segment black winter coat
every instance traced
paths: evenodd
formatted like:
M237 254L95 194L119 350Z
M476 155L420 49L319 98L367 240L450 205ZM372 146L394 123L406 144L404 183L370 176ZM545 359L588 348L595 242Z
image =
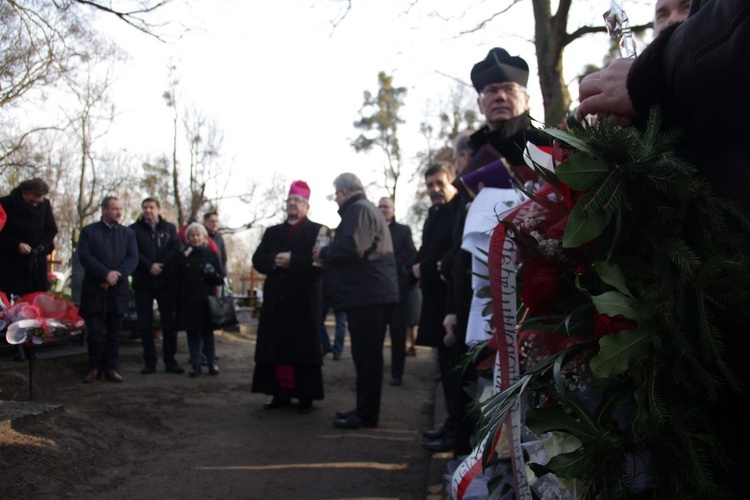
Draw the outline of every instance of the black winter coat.
M188 247L185 251L178 254L177 263L177 270L179 286L177 312L177 326L178 330L207 331L213 329L210 318L206 297L216 295L216 288L223 283L224 276L221 270L221 264L218 256L206 247ZM207 271L206 264L210 264L214 268Z
M341 224L337 227L333 244L321 249L320 257L326 268L328 301L335 310L372 305L394 304L399 301L398 281L391 237L384 216L361 192L354 195L340 207Z
M417 251L414 244L412 234L410 227L403 224L398 223L393 220L388 225L393 245L399 283L399 293L401 301L407 301L409 290L411 289L410 268Z
M280 224L267 229L252 259L255 269L266 276L263 292L263 304L258 326L258 334L254 361L261 363L304 365L322 365L320 340L322 301L322 268L312 265L312 249L322 226L305 218L290 238L287 223ZM275 255L282 252L291 252L290 268L282 269L274 266Z
M85 271L82 285L80 310L82 314L127 313L130 296L128 278L137 266L138 256L135 233L129 228L116 223L110 227L100 221L88 225L82 229L77 249L80 262ZM106 282L106 275L113 270L120 272L121 276L115 286L102 290L101 285Z
M23 201L21 190L17 187L7 196L0 198L0 204L6 212L7 220L5 226L0 232L0 290L4 291L10 298L10 294L21 295L36 291L47 291L49 287L47 257L54 248L53 241L58 231L49 200L45 200L34 208ZM23 255L18 252L19 243L27 243L32 249L32 255Z
M182 248L174 225L166 221L160 216L153 229L141 216L129 227L135 231L139 255L137 267L133 274L133 290L158 290L177 286L176 277L176 268L177 258ZM163 263L162 273L155 277L149 273L153 263Z
M422 239L422 244L415 258L415 263L420 263L420 287L422 291L422 311L419 324L419 333L416 343L420 345L435 347L442 346L445 333L443 322L446 312L447 284L442 278L437 265L452 248L454 221L458 211L459 196L455 196L449 203L431 206L424 224Z

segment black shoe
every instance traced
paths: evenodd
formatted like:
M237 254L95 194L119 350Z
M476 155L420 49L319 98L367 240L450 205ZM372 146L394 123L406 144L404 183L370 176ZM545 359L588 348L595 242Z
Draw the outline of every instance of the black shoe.
M428 430L423 433L423 436L427 439L432 440L436 440L442 438L447 433L447 429L444 427L440 427L442 428Z
M312 400L310 399L300 399L299 404L298 410L300 414L306 414L310 413L313 409Z
M442 437L442 438L426 443L422 445L424 449L433 452L445 452L453 450L454 445L454 439L449 437Z
M219 374L219 369L217 365L215 364L210 364L208 370L209 375L213 375L214 376Z
M189 373L189 377L194 378L200 376L202 372L201 367L200 365L194 365L191 369Z
M334 352L333 356L333 360L340 360L342 358L342 354L335 354Z
M378 423L376 418L364 419L356 415L351 415L346 418L339 418L334 421L334 427L341 429L343 429L376 428Z
M393 386L401 386L402 384L402 378L400 377L392 377L390 381L390 385Z
M289 399L283 399L275 397L270 401L269 401L263 405L263 408L267 410L272 410L287 406L291 403Z
M337 410L335 413L336 418L339 419L345 419L356 414L356 410L345 411L341 411Z
M141 374L151 374L155 372L156 370L156 366L154 365L148 364L141 370Z
M168 373L179 374L183 374L185 370L176 362L174 361L166 364L165 371Z

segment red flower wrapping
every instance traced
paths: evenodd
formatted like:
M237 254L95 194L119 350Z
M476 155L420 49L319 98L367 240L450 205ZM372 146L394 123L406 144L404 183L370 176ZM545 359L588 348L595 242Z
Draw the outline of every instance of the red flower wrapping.
M638 324L636 320L629 319L620 314L616 315L612 317L605 314L597 314L596 322L594 328L594 334L596 338L601 338L608 335L612 335L624 330L634 330L638 328Z
M523 266L520 274L523 284L520 295L532 315L538 315L547 314L552 306L560 301L563 295L564 287L559 266L552 262L542 259L532 259Z

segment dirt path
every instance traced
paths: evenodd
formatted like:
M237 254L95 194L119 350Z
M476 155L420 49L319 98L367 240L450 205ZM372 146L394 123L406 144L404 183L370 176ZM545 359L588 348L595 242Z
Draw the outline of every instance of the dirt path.
M386 372L379 429L339 431L332 424L336 409L350 410L354 403L354 370L347 346L343 360L333 361L328 355L323 368L326 399L316 403L312 414L298 414L296 406L270 411L261 408L268 396L250 393L254 339L252 328L243 328L240 333L223 333L216 338L221 370L219 377L203 376L197 379L160 372L149 376L140 375L140 344L132 342L123 346L121 363L125 384L99 382L89 385L80 383L87 366L85 354L39 361L36 402L64 405L60 413L0 431L0 498L152 499L185 498L257 499L276 498L332 499L357 498L426 498L431 455L421 449L421 430L432 425L436 365L431 351L422 349L415 358L408 358L403 387L393 387L387 384L390 354L385 348ZM0 399L27 399L25 365L3 360L0 364ZM181 337L178 358L183 363L187 356L185 339Z

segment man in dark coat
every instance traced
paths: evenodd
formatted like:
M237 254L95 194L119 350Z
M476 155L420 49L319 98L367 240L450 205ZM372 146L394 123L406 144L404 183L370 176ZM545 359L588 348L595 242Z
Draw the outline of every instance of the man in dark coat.
M180 374L185 372L175 359L177 348L177 331L175 327L175 319L177 292L176 260L181 248L175 226L162 218L160 214L160 202L156 199L148 197L142 201L142 214L130 227L135 232L139 258L137 267L133 274L133 286L138 322L138 330L141 337L145 365L141 374L155 373L158 356L154 337L153 318L153 305L155 300L158 306L163 340L163 356L166 372Z
M342 222L336 230L336 236L331 245L324 247L316 246L313 250L313 258L321 261L329 275L327 292L333 309L344 309L347 314L353 360L356 372L357 404L354 410L337 412L334 424L336 428L353 429L364 427L376 427L378 423L382 386L383 356L382 352L387 319L390 308L398 303L399 296L395 261L390 233L382 213L365 197L363 185L357 176L351 173L342 173L334 180L335 196Z
M663 127L684 129L684 138L676 148L677 153L697 167L699 176L710 182L715 194L733 201L746 215L750 217L750 162L745 142L748 136L747 118L750 113L750 106L744 97L750 84L750 73L740 69L746 66L750 44L750 3L745 0L693 0L687 21L665 28L637 59L617 59L605 70L587 76L580 84L578 118L601 113L615 115L623 126L633 121L641 127L652 107L658 104L663 114ZM743 385L742 393L725 390L713 411L713 430L718 436L732 463L729 470L717 469L717 475L727 497L742 498L748 494L741 468L746 460L746 439L737 438L746 432L747 420L744 409L747 405L750 386L750 364L747 359L750 348L750 338L746 324L731 327L723 338L725 359L730 369ZM737 231L746 237L745 231Z
M543 145L550 143L531 127L528 114L529 96L526 89L529 73L528 64L520 57L512 56L502 48L493 48L482 61L475 64L471 71L472 84L478 93L477 104L487 123L470 137L470 145L473 151L472 160L464 174L474 169L474 163L489 151L506 159L514 182L520 185L537 180L538 176L524 163L523 155L527 142ZM463 353L469 351L465 341L473 292L471 287L472 255L461 248L464 226L470 200L459 193L459 211L454 228L453 249L443 262L443 275L449 282L447 313L444 323L447 332L455 333L458 350ZM453 450L456 455L466 455L472 451L470 440L474 432L474 419L463 410L472 402L462 387L459 391L458 417ZM470 367L462 372L463 387L476 381L476 372ZM435 451L445 451L449 449L448 442L426 443L425 448Z
M50 203L45 197L49 191L48 185L40 177L24 181L7 196L0 198L0 208L4 216L5 227L0 226L0 291L5 292L9 299L14 295L19 297L31 292L47 291L49 287L47 257L54 248L53 241L58 231ZM23 347L18 345L13 358L22 362L24 358Z
M86 383L93 383L102 373L112 382L122 382L124 378L116 371L119 357L119 345L123 318L128 309L129 293L128 277L136 268L138 261L138 250L134 231L118 223L122 216L122 205L118 199L108 195L101 203L102 216L100 221L88 225L82 229L77 250L84 273L81 295L80 312L86 323L90 370L84 379Z
M391 376L390 385L397 386L402 385L406 354L406 319L408 312L408 301L410 292L414 285L409 279L407 265L413 262L416 251L413 241L411 230L408 226L396 222L394 200L390 197L384 197L379 200L378 207L385 218L389 228L393 245L399 284L399 303L392 310L387 322L391 341Z
M324 399L320 332L322 301L322 268L313 265L312 250L320 233L327 233L327 228L306 218L309 205L310 189L304 181L293 181L286 202L286 222L267 229L252 259L254 268L265 276L263 304L258 326L258 333L254 359L256 363L253 376L252 391L272 395L273 399L263 406L270 411L288 405L292 397L299 399L299 413L309 413L312 409L312 401Z
M4 228L0 233L0 290L4 291L10 299L11 294L19 296L36 291L47 291L49 287L47 257L54 248L53 241L58 231L50 202L45 197L49 191L47 184L41 179L35 178L22 182L5 197L0 198L0 203L6 214L7 220Z
M456 189L452 184L455 176L454 169L447 165L434 164L427 168L424 175L427 192L432 203L423 227L422 244L415 258L411 271L414 278L418 279L422 293L422 308L418 331L417 344L437 348L439 367L447 415L446 421L439 428L424 432L425 437L433 441L442 439L447 447L451 446L456 423L458 386L460 389L460 376L453 370L459 361L456 347L446 345L443 340L446 332L443 323L446 308L447 284L441 276L441 262L452 247L454 220L458 211L458 199Z
M203 219L203 223L207 230L209 237L213 242L217 249L222 268L221 270L225 277L227 273L227 253L225 243L222 235L219 231L219 214L215 211L211 211L204 214Z

